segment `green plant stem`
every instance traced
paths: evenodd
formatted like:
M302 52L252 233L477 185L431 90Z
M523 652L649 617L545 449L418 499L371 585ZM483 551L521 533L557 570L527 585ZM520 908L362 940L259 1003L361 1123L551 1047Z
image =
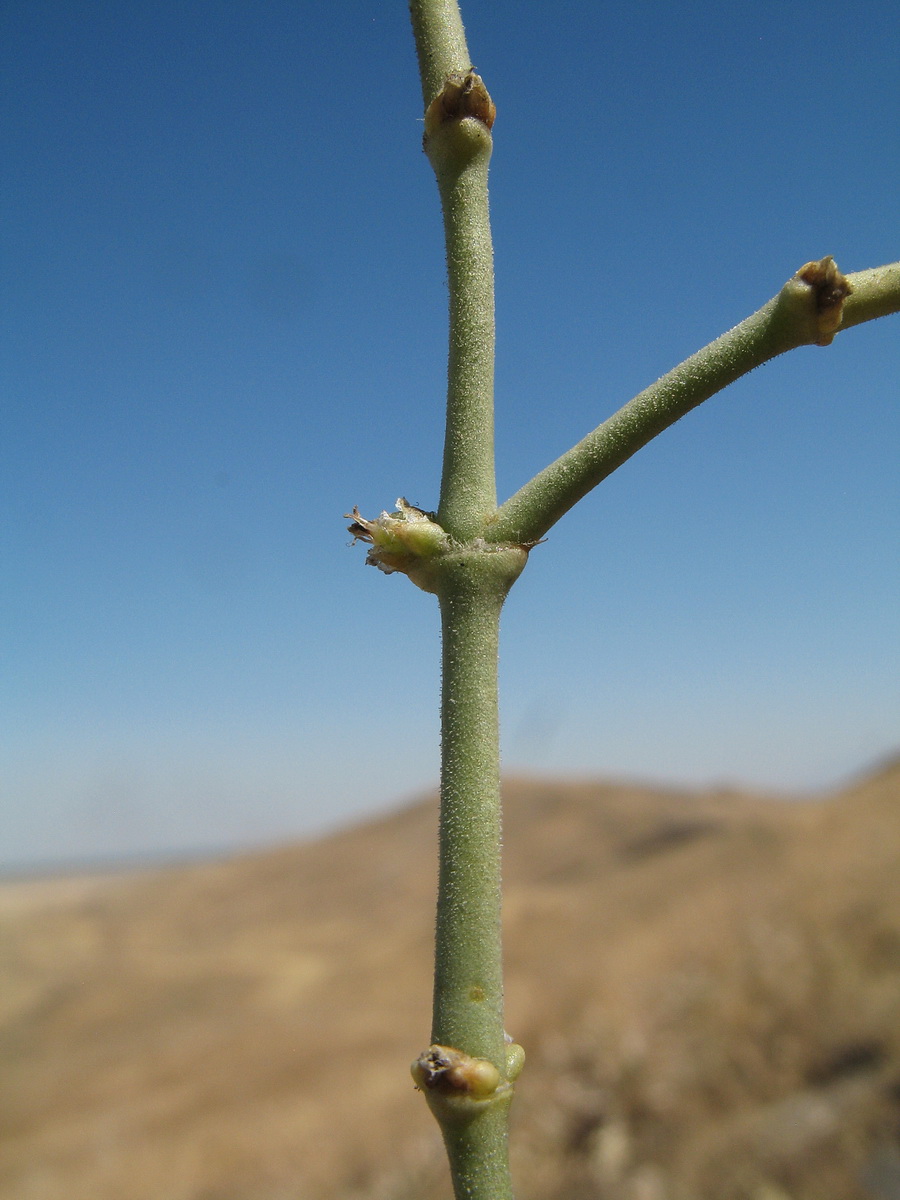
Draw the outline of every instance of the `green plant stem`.
M444 220L450 313L447 407L442 476L438 520L445 530L460 542L477 536L496 507L493 398L495 338L493 257L488 202L488 173L492 144L489 128L472 118L426 135L425 148L436 175ZM457 0L409 0L426 109L451 75L464 76L471 66Z
M648 442L695 407L759 365L791 349L817 342L811 290L798 287L795 276L769 303L634 397L569 451L539 473L501 506L484 536L491 543L517 542L527 544L539 540L574 504ZM842 329L900 310L900 263L847 276L854 290L845 302Z
M416 46L425 109L440 91L448 75L467 72L471 65L458 0L410 0L409 9Z
M847 277L854 289L844 304L842 330L873 319L900 312L900 261L891 264L854 273Z
M488 125L474 118L427 123L425 148L437 178L445 227L450 317L446 429L438 520L457 548L441 559L435 578L442 619L441 783L438 886L432 1042L493 1063L502 1078L497 1094L481 1103L457 1105L437 1092L427 1092L429 1103L441 1127L457 1200L513 1200L507 1149L510 1099L503 1015L501 908L501 823L497 667L500 610L508 590L527 557L520 549L489 549L476 542L496 508L493 412L494 342L494 279L487 185L492 142ZM465 77L472 67L456 0L409 0L426 111L451 76Z
M353 533L373 543L369 560L408 573L419 586L438 595L442 621L442 745L439 870L432 1047L439 1057L418 1059L419 1081L444 1135L457 1200L513 1200L507 1153L508 1111L516 1067L508 1066L503 1016L501 917L501 823L497 673L499 617L506 594L524 565L527 551L574 503L659 432L747 371L791 347L824 340L813 291L796 276L769 304L636 397L497 509L493 432L494 282L487 185L491 147L490 118L447 109L445 86L452 76L457 88L470 85L471 65L457 0L409 0L427 118L425 148L437 178L444 219L450 304L450 335L446 429L438 522L449 538L424 548L385 552L385 529L354 514ZM851 277L855 290L844 303L845 327L900 308L900 275L896 266ZM477 1094L440 1075L435 1083L421 1064L450 1062L441 1048L495 1064L501 1080L496 1089Z
M490 1059L505 1077L501 919L501 819L497 679L499 616L508 585L496 578L489 555L461 555L454 568L444 575L440 597L442 624L442 745L439 865L432 1042L461 1049L473 1057ZM465 1123L444 1118L438 1106L431 1105L441 1124L457 1197L499 1200L512 1195L507 1156L508 1098Z
M505 594L477 563L462 555L457 568L444 578L440 598L442 622L442 742L439 874L432 1042L464 1050L473 1057L490 1059L503 1073L505 1066L501 948L500 834L501 830L497 681L499 611Z
M438 181L444 218L450 307L447 410L438 522L453 536L462 541L478 535L497 506L494 458L494 271L488 208L488 168L490 153L490 134L482 127L475 132L485 144L464 167L434 151L430 155Z
M448 1157L455 1196L459 1200L514 1200L508 1160L508 1120L509 1098L501 1104L496 1105L474 1120L463 1124L444 1123L441 1128Z

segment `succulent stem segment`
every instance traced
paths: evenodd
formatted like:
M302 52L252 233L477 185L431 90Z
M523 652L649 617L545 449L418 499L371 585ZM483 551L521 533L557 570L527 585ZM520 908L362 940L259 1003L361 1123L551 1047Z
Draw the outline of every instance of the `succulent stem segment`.
M844 277L830 256L804 265L768 304L645 389L497 508L493 430L494 286L487 186L495 108L481 78L471 66L457 0L409 0L425 104L424 148L436 175L444 217L450 308L450 332L446 431L438 512L427 512L399 499L394 510L369 521L354 507L350 534L369 545L367 562L389 575L398 571L439 599L442 624L442 744L439 872L432 1044L411 1069L443 1131L457 1200L512 1200L507 1151L508 1108L525 1053L504 1035L500 883L501 827L497 670L499 619L504 600L533 547L568 509L646 443L693 408L763 362L800 345L828 346L839 330L900 310L900 263Z

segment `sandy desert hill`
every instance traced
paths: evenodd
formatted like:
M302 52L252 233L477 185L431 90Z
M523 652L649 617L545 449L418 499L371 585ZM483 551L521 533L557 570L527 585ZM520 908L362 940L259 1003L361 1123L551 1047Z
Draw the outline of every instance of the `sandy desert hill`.
M507 1025L529 1054L514 1109L513 1155L521 1200L896 1200L900 1197L900 759L837 793L797 802L727 791L701 793L608 783L509 780L506 789ZM127 873L0 883L0 1199L11 1200L441 1200L448 1195L437 1130L407 1075L407 1064L428 1043L436 813L433 796L403 811L318 841L220 861Z

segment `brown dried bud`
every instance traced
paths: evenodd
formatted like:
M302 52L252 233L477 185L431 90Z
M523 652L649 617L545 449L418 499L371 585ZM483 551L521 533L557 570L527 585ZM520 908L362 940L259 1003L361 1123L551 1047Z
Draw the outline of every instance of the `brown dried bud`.
M825 346L831 343L842 321L844 299L852 292L852 285L837 267L832 256L827 256L820 260L807 263L798 270L795 277L813 289L815 302L817 328L819 336L816 340L816 345Z
M443 123L472 116L491 130L496 116L496 109L482 80L474 71L455 73L447 77L443 88L427 108L425 116L425 131L427 136Z
M424 1091L438 1092L446 1096L479 1100L486 1100L495 1094L501 1082L500 1072L490 1060L473 1058L454 1048L437 1045L433 1045L415 1060L410 1069L417 1087Z

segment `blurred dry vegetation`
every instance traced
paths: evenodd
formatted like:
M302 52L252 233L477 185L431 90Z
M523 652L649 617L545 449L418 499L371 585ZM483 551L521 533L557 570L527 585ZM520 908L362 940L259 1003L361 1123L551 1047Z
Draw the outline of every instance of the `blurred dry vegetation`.
M514 1108L513 1159L521 1200L896 1200L900 1195L900 759L837 794L795 802L728 791L702 793L611 784L510 780L506 790L507 1027L529 1054ZM119 874L0 883L0 1087L0 1198L14 1200L444 1200L448 1192L437 1129L406 1073L408 1063L428 1042L436 816L433 797L396 815L316 842L222 861Z

